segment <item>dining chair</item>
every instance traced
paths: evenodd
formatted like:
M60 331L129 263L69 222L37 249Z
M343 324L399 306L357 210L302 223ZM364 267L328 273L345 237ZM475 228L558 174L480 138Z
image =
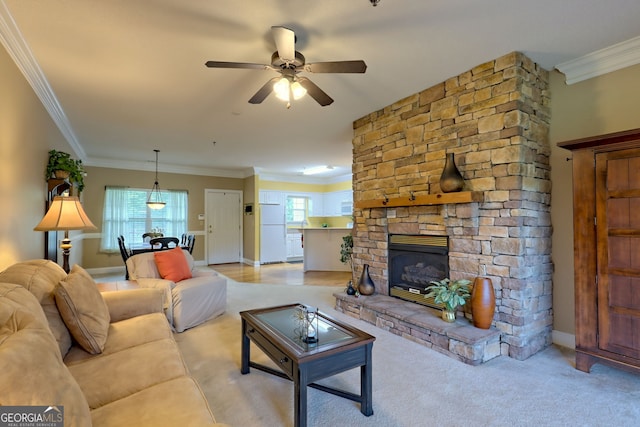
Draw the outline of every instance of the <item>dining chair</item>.
M153 249L156 249L157 244L161 246L157 249L167 249L179 246L180 240L176 237L158 237L152 238L149 242Z
M143 234L142 237L144 243L149 243L151 239L160 237L164 237L162 233L152 232L147 232Z
M131 256L131 252L126 248L124 236L121 235L117 237L117 239L119 248L123 261L125 264L125 280L128 280L129 277L126 263L127 259Z
M195 235L191 234L189 236L188 234L186 241L186 245L182 245L187 248L190 254L192 254L195 242Z

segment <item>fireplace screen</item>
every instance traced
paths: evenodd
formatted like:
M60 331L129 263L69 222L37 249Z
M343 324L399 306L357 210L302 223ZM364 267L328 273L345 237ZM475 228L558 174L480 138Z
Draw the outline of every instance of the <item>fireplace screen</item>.
M394 234L389 236L389 270L389 295L435 308L442 308L441 304L435 304L432 298L424 298L425 289L431 281L439 281L448 276L449 271L448 264L448 236L404 235Z

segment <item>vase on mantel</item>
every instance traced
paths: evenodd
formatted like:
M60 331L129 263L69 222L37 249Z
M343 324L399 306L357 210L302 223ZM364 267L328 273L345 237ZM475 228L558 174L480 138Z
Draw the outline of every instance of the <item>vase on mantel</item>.
M358 292L362 295L372 295L375 291L375 285L372 279L369 274L369 265L364 263L363 269L358 286Z
M484 277L477 277L474 282L470 300L473 323L475 327L483 329L490 329L495 310L495 294L491 279Z
M454 153L447 153L445 165L440 179L440 187L442 192L447 193L453 192L457 192L461 191L464 186L464 180L461 174L457 168L455 162Z

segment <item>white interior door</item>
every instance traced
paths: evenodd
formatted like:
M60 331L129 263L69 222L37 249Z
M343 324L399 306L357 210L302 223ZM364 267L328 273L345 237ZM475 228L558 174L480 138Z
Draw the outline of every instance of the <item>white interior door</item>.
M242 211L242 193L238 191L222 190L206 190L206 224L207 264L214 264L241 262L242 254L242 229L241 225Z

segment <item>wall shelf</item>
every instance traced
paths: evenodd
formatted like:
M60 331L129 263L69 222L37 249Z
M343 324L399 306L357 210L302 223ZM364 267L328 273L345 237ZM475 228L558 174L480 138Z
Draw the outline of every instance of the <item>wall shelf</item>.
M404 197L400 197L375 199L369 200L357 201L353 204L357 208L364 209L379 208L402 207L432 205L455 204L477 202L484 202L484 194L480 191L467 191L465 192L442 193L416 196L412 198L408 196Z

